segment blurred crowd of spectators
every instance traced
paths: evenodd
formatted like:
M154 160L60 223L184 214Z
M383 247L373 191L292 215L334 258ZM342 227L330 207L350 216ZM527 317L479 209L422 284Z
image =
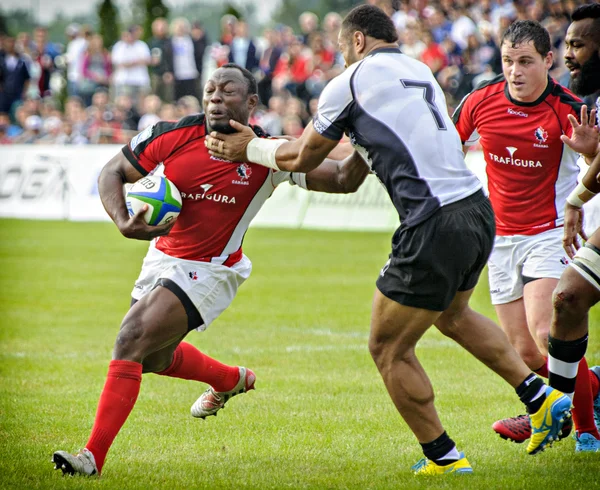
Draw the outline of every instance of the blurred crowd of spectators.
M143 31L137 24L127 29L110 51L105 49L102 37L88 27L72 24L67 28L65 48L49 42L46 28L37 27L32 34L20 33L16 38L2 35L0 55L0 144L42 143L47 144L124 143L139 131L160 120L174 120L200 111L202 82L212 70L228 62L235 62L253 72L257 78L261 105L253 114L251 122L261 125L271 134L299 135L314 113L319 95L327 83L344 69L344 63L337 49L337 39L342 19L339 13L331 12L320 19L310 11L299 16L299 33L284 24L266 28L258 35L243 21L228 15L221 19L220 39L210 43L200 22L191 23L185 18L155 20L152 26L152 36L148 44L142 40ZM568 86L569 75L561 58L570 11L585 1L569 0L367 0L387 12L398 29L401 51L429 65L446 93L449 112L478 83L501 73L499 38L510 23L518 19L533 19L541 22L550 31L556 62L550 74L561 83ZM60 96L66 90L67 98Z

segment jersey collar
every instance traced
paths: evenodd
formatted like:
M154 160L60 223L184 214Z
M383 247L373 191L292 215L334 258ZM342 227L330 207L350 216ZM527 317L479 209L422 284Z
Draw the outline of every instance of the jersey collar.
M507 80L504 88L504 92L507 99L512 103L518 106L528 107L535 106L543 102L546 97L551 94L554 88L555 84L554 80L548 75L548 81L547 86L543 93L536 100L532 102L523 102L515 100L511 97L508 86L508 82Z
M367 57L369 57L376 54L383 53L392 53L401 54L401 51L399 47L396 48L392 47L386 47L384 48L380 48L370 51Z

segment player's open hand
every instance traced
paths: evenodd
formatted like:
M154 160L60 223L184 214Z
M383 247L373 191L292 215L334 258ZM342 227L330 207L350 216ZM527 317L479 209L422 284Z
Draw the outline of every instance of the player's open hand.
M118 227L123 236L130 239L145 240L151 240L156 237L167 235L174 225L176 218L164 224L156 226L152 226L147 224L144 219L144 215L148 208L147 204L145 204L132 216L126 221L121 224L118 224Z
M246 148L249 142L257 136L250 127L233 120L229 121L231 127L237 131L231 134L227 134L216 132L212 132L205 138L205 144L209 151L209 154L217 158L235 162L248 162Z
M584 240L588 239L583 229L583 209L571 205L568 202L565 207L564 226L563 246L568 256L572 259L577 251L580 247L579 238L580 237Z
M588 115L587 105L581 106L581 124L578 123L575 117L571 114L568 115L568 118L571 123L573 130L571 138L565 135L560 136L562 141L575 151L585 156L593 155L597 152L598 144L598 140L600 133L596 123L596 109L592 109Z

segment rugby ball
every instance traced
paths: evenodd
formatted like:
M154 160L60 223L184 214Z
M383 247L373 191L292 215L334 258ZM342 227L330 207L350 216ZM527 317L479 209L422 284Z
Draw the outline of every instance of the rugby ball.
M182 199L180 193L173 183L163 176L152 175L144 177L133 184L126 192L126 205L130 216L132 216L140 210L144 204L148 204L148 208L144 215L144 219L147 224L154 226L162 225L171 221L179 215L182 207Z

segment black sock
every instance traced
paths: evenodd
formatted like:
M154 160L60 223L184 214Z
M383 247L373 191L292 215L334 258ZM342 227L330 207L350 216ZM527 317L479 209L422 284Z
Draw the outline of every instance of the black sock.
M570 396L574 393L575 389L577 372L579 363L586 353L588 342L588 334L574 341L566 341L554 338L549 335L549 385L554 388Z
M545 391L546 386L542 379L533 373L532 373L516 388L516 392L522 402L526 405L528 414L536 413L541 407L546 398Z
M440 466L444 466L458 460L458 457L448 457L451 452L456 448L454 441L450 439L446 432L445 432L432 442L421 444L425 457ZM445 457L448 459L441 459Z

